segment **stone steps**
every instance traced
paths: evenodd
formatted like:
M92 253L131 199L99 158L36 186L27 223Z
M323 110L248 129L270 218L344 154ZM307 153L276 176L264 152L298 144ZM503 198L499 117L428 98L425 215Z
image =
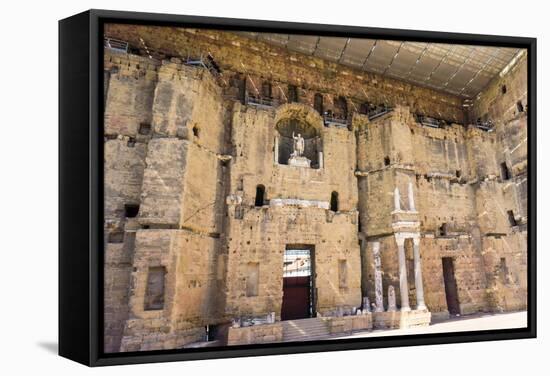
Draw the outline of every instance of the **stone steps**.
M304 341L320 339L328 337L330 335L328 326L323 320L316 318L310 318L312 319L291 320L283 321L283 341Z

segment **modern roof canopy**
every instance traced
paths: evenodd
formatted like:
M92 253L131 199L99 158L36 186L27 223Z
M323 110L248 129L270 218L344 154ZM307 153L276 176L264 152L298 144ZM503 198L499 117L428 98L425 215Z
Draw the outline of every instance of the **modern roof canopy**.
M464 98L473 98L485 88L491 80L510 65L523 50L515 48L494 47L384 40L332 37L304 35L240 32L241 35L295 52L317 57L353 68L386 76L441 91Z

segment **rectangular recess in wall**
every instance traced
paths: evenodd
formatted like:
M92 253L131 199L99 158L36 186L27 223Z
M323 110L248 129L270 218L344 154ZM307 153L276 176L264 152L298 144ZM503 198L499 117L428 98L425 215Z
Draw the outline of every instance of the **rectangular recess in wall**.
M145 293L144 304L144 310L161 310L164 308L165 294L165 282L166 268L163 266L157 266L155 267L149 267L147 275L147 281Z
M251 297L258 296L259 286L259 262L249 262L246 266L246 296Z
M338 261L338 273L339 287L342 288L347 288L348 286L348 265L347 260L343 259L339 260Z

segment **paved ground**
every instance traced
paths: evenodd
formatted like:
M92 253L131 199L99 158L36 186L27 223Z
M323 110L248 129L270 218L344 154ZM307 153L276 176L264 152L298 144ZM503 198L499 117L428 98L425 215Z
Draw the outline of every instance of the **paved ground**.
M519 328L527 326L527 311L497 314L480 314L457 317L444 321L434 323L427 327L414 328L408 329L380 330L375 330L368 332L359 332L344 336L333 336L329 339L377 337L399 335L438 333L468 331Z

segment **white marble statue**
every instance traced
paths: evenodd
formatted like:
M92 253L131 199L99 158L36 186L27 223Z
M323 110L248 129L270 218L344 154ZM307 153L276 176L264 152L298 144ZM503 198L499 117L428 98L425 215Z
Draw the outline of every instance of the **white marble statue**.
M293 146L293 150L292 157L300 157L303 155L305 147L305 143L304 139L299 132L297 136L296 137L293 131L292 135L293 141L294 139Z

